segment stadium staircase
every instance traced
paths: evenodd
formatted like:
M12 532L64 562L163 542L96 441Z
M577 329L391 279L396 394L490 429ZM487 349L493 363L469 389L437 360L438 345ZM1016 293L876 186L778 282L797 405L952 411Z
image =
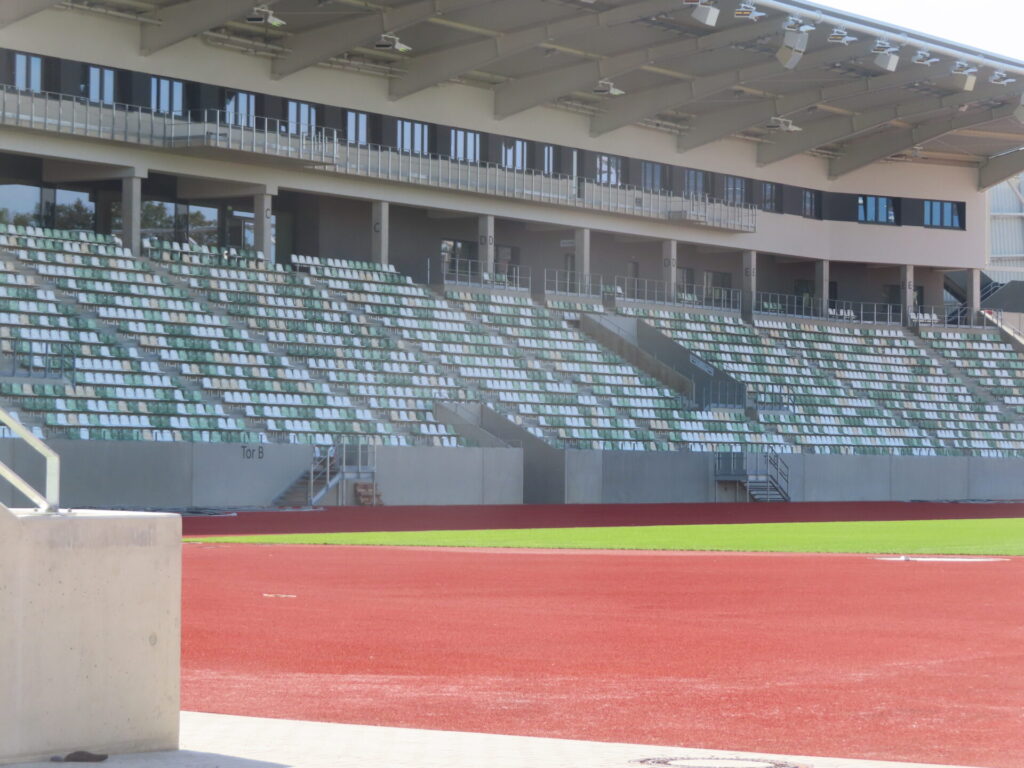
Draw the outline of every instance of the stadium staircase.
M735 483L741 485L751 500L758 502L777 502L790 500L789 485L789 468L783 457L773 450L757 454L719 454L716 459L715 469L716 481L720 483Z

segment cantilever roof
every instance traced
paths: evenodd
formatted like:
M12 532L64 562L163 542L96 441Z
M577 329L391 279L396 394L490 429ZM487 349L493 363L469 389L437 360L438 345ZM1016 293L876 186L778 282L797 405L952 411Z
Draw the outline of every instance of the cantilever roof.
M758 10L766 15L756 22L733 16L740 0L715 0L720 13L716 27L705 26L692 17L693 3L677 0L267 0L264 5L287 24L281 28L246 22L254 0L23 0L0 7L0 27L51 6L124 14L139 18L143 51L153 53L197 34L213 44L245 43L243 47L271 58L271 74L283 79L307 67L329 62L390 78L390 96L397 100L450 80L493 90L495 114L502 118L540 105L559 105L589 114L595 136L636 123L677 133L680 150L689 150L731 134L758 142L758 161L766 165L806 151L828 156L832 177L884 160L962 164L979 167L979 186L987 187L1024 170L1024 63L800 0L758 0ZM799 64L788 70L777 59L787 18L794 13L815 26ZM899 48L899 66L891 72L877 64L872 49L880 36ZM950 72L961 58L976 68L974 90L964 90L964 79ZM397 34L412 51L381 50L374 46L382 33ZM826 40L838 22L858 39L844 46ZM928 66L910 61L922 47L939 60ZM600 80L611 80L620 95L594 93ZM1017 81L1003 85L991 82L998 71Z

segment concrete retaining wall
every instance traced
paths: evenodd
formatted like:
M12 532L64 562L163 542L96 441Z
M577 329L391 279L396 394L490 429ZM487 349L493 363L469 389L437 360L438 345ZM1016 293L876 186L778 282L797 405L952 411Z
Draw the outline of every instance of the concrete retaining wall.
M181 523L178 515L131 513L83 513L70 516L16 516L0 510L0 763L27 761L83 749L96 752L119 753L174 749L178 747L181 578Z

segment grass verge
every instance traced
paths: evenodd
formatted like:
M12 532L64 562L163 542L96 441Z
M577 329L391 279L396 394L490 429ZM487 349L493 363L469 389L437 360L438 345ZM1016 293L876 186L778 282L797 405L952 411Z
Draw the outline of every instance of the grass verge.
M1002 519L860 522L784 523L760 524L618 527L491 530L298 534L206 537L190 538L185 541L268 544L342 545L586 549L801 552L818 553L856 553L1024 555L1024 518Z

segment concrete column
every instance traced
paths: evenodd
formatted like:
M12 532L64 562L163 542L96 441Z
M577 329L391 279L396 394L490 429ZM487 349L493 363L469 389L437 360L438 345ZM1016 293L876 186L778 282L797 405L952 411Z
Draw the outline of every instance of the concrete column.
M478 262L481 270L489 274L493 274L495 267L495 220L493 215L481 215L478 219Z
M677 283L677 262L678 242L674 240L667 240L662 242L662 269L663 281L667 284L668 296L671 300L675 300Z
M742 255L742 283L741 310L742 316L745 320L752 321L757 290L757 251L744 251Z
M142 178L134 176L122 178L121 216L122 220L122 237L123 245L131 250L132 256L141 257L141 186Z
M253 197L254 225L254 248L263 253L268 262L274 259L273 248L273 214L272 209L273 195L265 193L256 193Z
M818 260L815 265L815 297L818 302L818 310L821 317L828 317L830 273L830 262L826 260Z
M903 320L904 324L909 324L909 314L914 309L916 301L916 289L913 264L901 266L900 277L900 301L903 314Z
M976 319L981 310L981 270L976 268L967 270L967 308L970 314L972 320Z
M589 276L591 271L590 262L590 254L591 232L590 228L580 228L575 230L574 236L575 242L575 270L577 274L582 277Z
M385 201L373 201L371 208L372 233L371 238L371 261L383 265L389 264L390 203Z

